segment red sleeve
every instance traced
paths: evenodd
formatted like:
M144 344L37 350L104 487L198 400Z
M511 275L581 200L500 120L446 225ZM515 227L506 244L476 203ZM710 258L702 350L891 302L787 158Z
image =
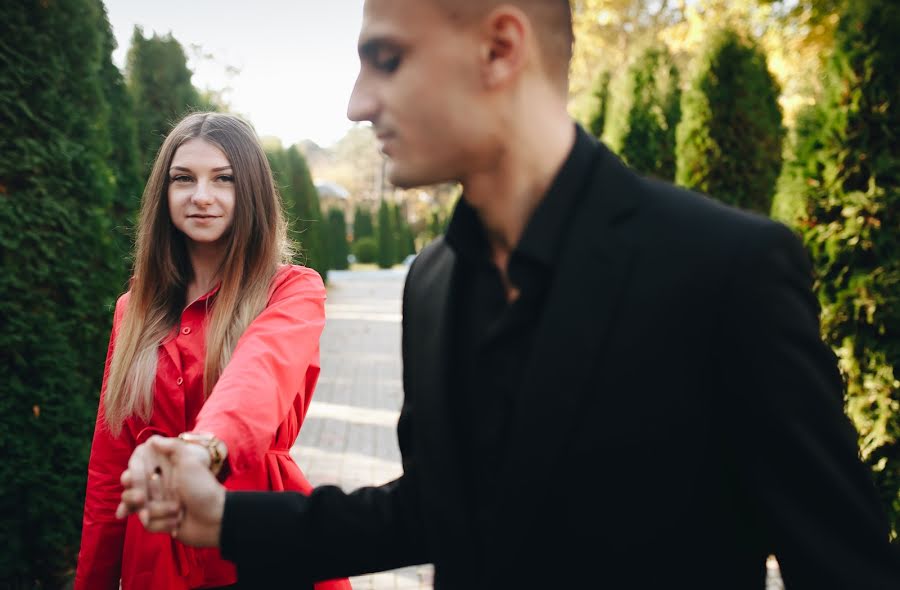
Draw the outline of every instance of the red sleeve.
M103 417L103 403L116 336L127 298L124 294L117 302L103 378L100 400L89 462L81 544L75 581L75 590L118 590L119 584L126 521L115 519L115 511L122 493L120 479L134 448L134 442L128 428L124 428L117 439L112 437Z
M325 287L318 273L308 268L293 266L276 275L275 286L267 306L240 337L231 359L198 416L195 431L212 432L225 443L228 449L228 462L232 473L253 469L260 463L271 444L278 426L283 422L298 395L305 396L304 383L310 366L318 367L319 338L324 326Z

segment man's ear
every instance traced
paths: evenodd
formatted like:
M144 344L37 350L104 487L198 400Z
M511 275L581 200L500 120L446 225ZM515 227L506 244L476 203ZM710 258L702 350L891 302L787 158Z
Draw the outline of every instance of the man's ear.
M501 6L490 12L483 20L482 39L482 79L486 88L495 88L507 85L518 77L525 65L529 46L534 40L530 23L524 12L514 6Z

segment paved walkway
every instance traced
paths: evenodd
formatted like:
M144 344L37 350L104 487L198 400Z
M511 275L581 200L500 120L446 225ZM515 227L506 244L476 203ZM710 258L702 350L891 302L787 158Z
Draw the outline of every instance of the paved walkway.
M382 484L397 477L402 473L396 435L396 424L402 400L400 345L401 296L405 272L388 271L330 272L326 323L321 342L322 372L313 401L297 442L291 453L313 485L336 484L349 491L361 486ZM355 578L351 581L355 590L431 590L432 567L422 566Z
M326 316L327 320L321 343L322 373L310 410L292 453L300 466L314 485L336 484L349 491L365 485L381 484L397 477L401 471L395 428L402 397L400 346L401 293L405 276L401 271L331 272ZM433 574L430 565L351 579L355 590L430 590ZM783 590L776 562L770 558L766 590Z

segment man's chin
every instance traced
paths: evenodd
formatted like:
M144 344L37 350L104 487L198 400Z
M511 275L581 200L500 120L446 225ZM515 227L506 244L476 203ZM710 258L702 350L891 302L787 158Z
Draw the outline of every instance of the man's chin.
M433 171L415 170L410 167L405 167L389 160L387 165L386 172L387 179L393 186L403 189L407 189L437 184L450 181L446 173L442 174Z

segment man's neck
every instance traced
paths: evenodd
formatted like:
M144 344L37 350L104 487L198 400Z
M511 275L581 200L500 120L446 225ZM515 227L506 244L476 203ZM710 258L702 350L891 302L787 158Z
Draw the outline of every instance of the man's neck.
M510 255L520 240L525 227L570 153L575 141L575 126L567 116L550 124L530 127L508 135L503 152L491 170L480 172L463 181L464 197L476 211L485 229L492 253L492 259L504 275Z

